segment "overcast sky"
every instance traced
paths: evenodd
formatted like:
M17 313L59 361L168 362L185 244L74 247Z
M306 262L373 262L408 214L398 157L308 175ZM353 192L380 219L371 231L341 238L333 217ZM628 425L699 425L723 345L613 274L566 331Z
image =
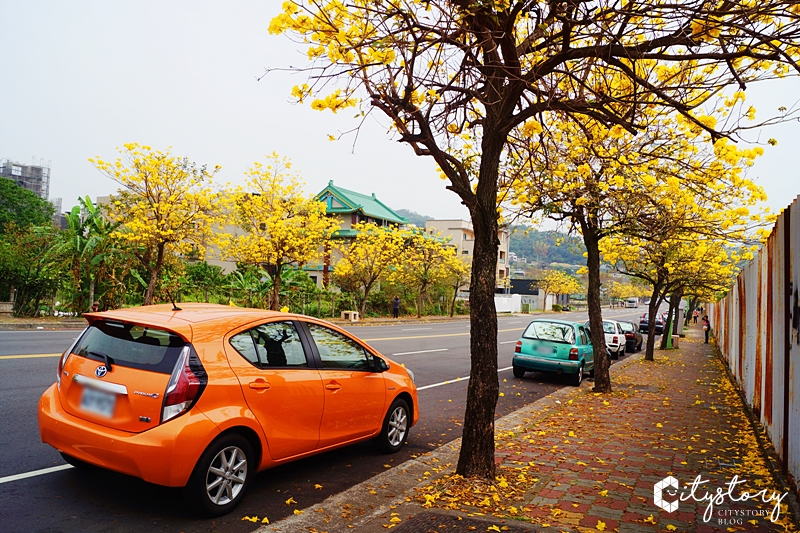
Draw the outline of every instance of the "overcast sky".
M102 175L86 160L91 157L116 160L116 148L127 142L137 142L185 156L200 164L223 166L217 181L244 183L243 173L253 162L274 151L291 159L306 182L306 193L317 193L331 180L340 186L376 196L394 209L403 208L439 218L468 218L468 211L438 177L431 159L415 157L409 147L389 139L387 121L377 115L367 120L354 147L352 135L334 143L326 138L355 127L352 108L335 115L290 103L290 88L305 81L303 75L275 72L256 82L266 67L305 65L305 57L287 37L268 35L269 20L280 10L280 0L212 2L204 1L68 1L0 0L0 66L0 157L28 164L43 160L51 165L50 196L62 198L65 211L77 203L77 196L103 196L114 192L118 185ZM748 175L766 188L772 208L779 210L800 194L800 124L796 122L770 128L762 136L778 138L778 146L770 147ZM782 80L777 83L754 85L748 89L748 97L764 119L780 106L793 107L800 96L798 80Z

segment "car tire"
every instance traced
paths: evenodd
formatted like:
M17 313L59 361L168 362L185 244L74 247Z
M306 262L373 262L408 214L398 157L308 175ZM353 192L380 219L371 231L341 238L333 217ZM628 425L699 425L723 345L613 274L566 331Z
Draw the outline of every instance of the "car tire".
M385 416L381 432L377 439L378 447L385 453L394 453L400 450L404 445L409 432L411 419L409 407L405 400L398 398L393 402Z
M86 470L97 468L93 465L87 462L64 453L65 452L60 452L63 459L69 464L77 469Z
M644 341L640 341L638 345L636 346L635 351L640 351L642 347L642 342Z
M512 370L515 378L523 378L526 372L527 371L523 368L518 366L513 366Z
M582 363L578 369L578 370L575 374L571 376L571 384L574 386L580 386L582 382L583 376L583 371L584 367Z
M243 498L247 488L256 472L255 456L249 441L239 434L227 434L213 441L201 455L184 490L184 496L189 506L199 514L208 517L215 517L225 515L237 507Z
M615 360L619 359L619 350L616 351L610 354L610 359Z

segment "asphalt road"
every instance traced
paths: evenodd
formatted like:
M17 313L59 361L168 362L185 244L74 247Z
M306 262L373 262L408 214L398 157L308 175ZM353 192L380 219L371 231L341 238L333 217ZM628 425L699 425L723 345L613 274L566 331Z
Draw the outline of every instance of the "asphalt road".
M10 481L8 477L65 465L58 452L40 442L36 414L39 395L55 381L56 356L32 357L36 355L61 353L80 332L76 331L0 331L0 518L0 530L7 532L128 532L137 530L151 532L252 531L256 525L241 518L245 516L267 517L273 522L292 513L296 509L302 509L460 436L461 432L469 371L469 325L467 321L381 326L353 326L348 329L386 355L414 371L419 392L421 420L411 431L407 446L395 455L382 455L369 443L359 444L278 467L259 474L238 510L217 520L198 520L189 515L182 504L180 490L155 486L127 476L99 470L86 472L70 468ZM562 376L529 373L525 379L514 379L510 368L514 344L529 321L527 317L500 317L498 331L500 396L496 411L499 418L566 385ZM605 318L635 321L644 311L640 309L603 310ZM585 321L585 313L561 313L559 319ZM285 504L290 497L297 503Z

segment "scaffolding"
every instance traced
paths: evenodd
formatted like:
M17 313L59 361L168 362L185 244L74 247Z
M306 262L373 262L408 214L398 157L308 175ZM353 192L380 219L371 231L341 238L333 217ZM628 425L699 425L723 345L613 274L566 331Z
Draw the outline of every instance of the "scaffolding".
M20 186L33 192L43 199L49 200L50 174L50 161L46 162L42 159L37 163L34 157L31 165L24 165L9 159L0 159L0 176L14 181Z

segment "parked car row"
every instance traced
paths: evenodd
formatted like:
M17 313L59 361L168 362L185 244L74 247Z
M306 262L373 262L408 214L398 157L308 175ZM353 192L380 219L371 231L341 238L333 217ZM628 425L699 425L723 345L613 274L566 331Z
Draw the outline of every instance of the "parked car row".
M593 345L591 341L589 322L583 324L553 319L537 319L530 322L517 343L512 361L513 373L516 378L523 378L527 372L551 372L568 375L571 383L577 386L581 384L585 372L594 377ZM617 359L627 351L632 352L642 349L643 337L636 329L636 325L625 321L603 320L603 328L607 350L611 359Z
M654 331L656 335L661 335L663 332L665 324L667 319L667 312L660 312L656 314L655 322ZM639 323L639 333L647 333L649 326L649 313L644 313L641 317Z

